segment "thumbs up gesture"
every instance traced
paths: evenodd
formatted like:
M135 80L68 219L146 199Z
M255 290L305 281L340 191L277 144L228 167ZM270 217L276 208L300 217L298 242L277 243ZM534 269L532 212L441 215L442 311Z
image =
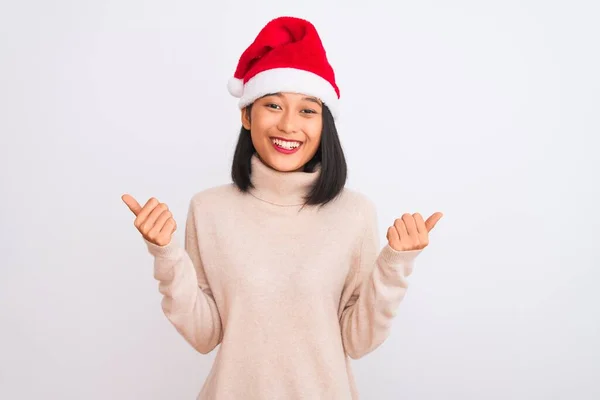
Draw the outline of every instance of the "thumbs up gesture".
M154 197L150 198L143 207L129 194L123 194L122 199L136 217L134 221L135 226L146 240L158 246L164 246L170 243L173 232L177 229L177 225L170 212L166 204L160 202Z
M443 213L437 212L429 217L425 222L420 213L411 214L407 213L403 214L402 218L395 220L393 226L389 227L387 233L386 237L389 243L390 247L397 251L419 250L425 248L429 243L429 233L442 217Z

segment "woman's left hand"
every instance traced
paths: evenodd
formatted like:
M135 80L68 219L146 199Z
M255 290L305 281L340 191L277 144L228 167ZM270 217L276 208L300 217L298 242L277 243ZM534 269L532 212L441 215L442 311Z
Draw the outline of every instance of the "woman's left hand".
M412 214L406 213L400 218L395 220L393 226L389 227L386 236L389 244L394 250L399 251L419 250L425 248L429 243L429 233L437 223L444 215L440 212L436 212L429 217L425 222L419 213Z

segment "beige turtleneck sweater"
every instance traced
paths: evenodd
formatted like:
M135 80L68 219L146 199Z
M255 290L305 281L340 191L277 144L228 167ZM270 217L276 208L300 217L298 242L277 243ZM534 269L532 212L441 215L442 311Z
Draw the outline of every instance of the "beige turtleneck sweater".
M374 206L364 195L346 188L336 200L321 208L313 206L301 207L303 197L320 171L281 173L268 167L255 155L251 161L253 189L245 195L231 184L210 188L195 194L191 200L185 228L185 243L182 247L174 237L170 244L161 247L145 241L154 259L154 274L163 297L162 306L165 314L180 334L200 353L208 353L220 344L213 366L197 399L223 400L284 399L330 399L341 400L358 398L349 358L359 358L377 348L389 335L392 320L407 288L407 279L421 250L398 252L387 245L379 247L377 218Z

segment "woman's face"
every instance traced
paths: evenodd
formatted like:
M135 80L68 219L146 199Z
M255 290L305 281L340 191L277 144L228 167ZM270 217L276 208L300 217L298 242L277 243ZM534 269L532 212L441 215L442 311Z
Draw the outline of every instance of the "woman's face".
M322 130L322 104L317 98L295 93L278 93L260 98L254 102L249 116L245 107L242 111L242 125L250 131L253 144L261 160L273 169L284 172L299 171L314 155L318 149L320 142Z

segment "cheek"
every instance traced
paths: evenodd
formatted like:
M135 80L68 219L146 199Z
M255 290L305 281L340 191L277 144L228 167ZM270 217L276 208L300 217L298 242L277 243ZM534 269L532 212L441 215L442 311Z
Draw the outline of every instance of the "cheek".
M270 140L267 140L267 136L264 132L263 130L255 129L254 130L254 126L251 132L251 137L252 143L254 147L257 151L261 152L270 147Z
M257 112L252 122L251 129L252 134L257 136L257 138L261 137L268 136L268 134L273 128L277 123L276 119L273 116L266 113Z
M268 122L263 119L256 118L253 122L251 126L251 133L252 139L257 141L262 140L268 136L269 128Z
M312 124L309 126L307 126L305 132L309 139L311 146L318 146L320 142L321 138L322 129L322 125L320 122Z

